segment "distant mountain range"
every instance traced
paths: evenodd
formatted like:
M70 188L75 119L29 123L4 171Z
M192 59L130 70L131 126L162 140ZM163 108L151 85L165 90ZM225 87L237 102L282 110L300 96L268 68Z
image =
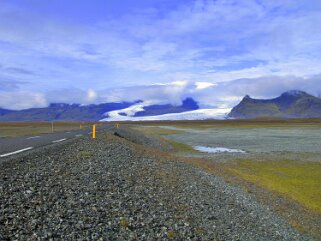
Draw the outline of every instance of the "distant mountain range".
M321 99L306 93L306 92L296 90L292 90L284 93L280 96L276 98L272 99L254 99L247 95L243 99L239 104L232 109L228 116L229 118L244 119L267 117L272 118L321 118Z
M121 111L133 106L143 103L140 101L132 102L111 103L84 105L75 104L55 103L51 104L47 107L41 108L34 108L22 110L14 110L0 109L0 121L98 121L109 117L108 113L112 111L120 110L120 115L127 115L126 112L121 113ZM147 116L151 116L172 113L179 113L192 110L195 110L199 108L197 103L191 98L186 98L181 105L175 106L170 104L162 105L154 105L144 106L142 110L134 113L134 116L140 117Z
M294 90L283 93L280 97L269 99L254 99L247 95L243 98L241 102L230 111L230 109L200 109L198 104L193 98L186 98L181 105L164 104L162 105L151 105L146 102L140 100L132 102L94 104L88 105L57 103L51 104L47 107L41 108L34 108L16 111L16 110L0 109L0 121L111 121L134 120L190 120L213 119L219 119L230 118L239 119L262 118L266 117L271 118L321 118L321 99L317 97L310 95L302 91Z
M94 105L95 104L89 105L69 104L59 103L55 103L51 104L47 107L43 108L34 108L22 110L17 111L13 110L0 109L0 121L97 121L103 118L104 114L109 111L126 108L138 102L123 102L121 103L109 103Z

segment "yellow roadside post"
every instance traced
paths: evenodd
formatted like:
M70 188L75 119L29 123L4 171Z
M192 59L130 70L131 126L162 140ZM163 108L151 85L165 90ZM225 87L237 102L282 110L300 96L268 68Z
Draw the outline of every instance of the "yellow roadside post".
M119 123L116 124L117 130L119 127Z
M95 139L96 137L96 126L94 123L92 131L92 138Z
M80 125L80 129L82 129L82 125Z

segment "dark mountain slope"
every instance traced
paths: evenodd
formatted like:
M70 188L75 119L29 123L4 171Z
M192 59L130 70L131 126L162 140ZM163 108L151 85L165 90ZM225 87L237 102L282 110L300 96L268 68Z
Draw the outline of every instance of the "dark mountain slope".
M0 113L0 121L96 121L100 120L104 118L103 114L109 111L121 109L128 107L138 102L123 102L121 103L107 103L95 105L94 104L90 105L83 106L78 104L72 104L56 103L44 108L33 108L24 110L4 112L1 116L1 110Z
M270 117L281 118L321 118L321 99L303 92L303 91L294 90L283 93L281 96L273 99L264 100L258 99L253 99L249 96L245 96L241 102L236 106L232 110L227 117L234 118L244 119L253 118Z
M7 114L14 111L11 110L7 110L7 109L0 108L0 116Z

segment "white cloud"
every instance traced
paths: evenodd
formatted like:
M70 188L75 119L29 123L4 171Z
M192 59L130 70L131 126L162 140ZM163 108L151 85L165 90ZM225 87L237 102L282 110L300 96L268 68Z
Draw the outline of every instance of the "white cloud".
M215 83L203 82L196 82L195 85L197 90L200 90L215 86L216 85Z
M87 98L88 102L92 102L96 101L97 97L98 97L97 94L94 90L90 89L87 91Z
M178 75L192 81L201 81L215 82L232 80L238 78L254 78L266 75L296 75L301 76L318 74L320 70L321 31L318 24L321 20L321 16L318 1L267 1L224 1L196 0L179 6L158 16L158 9L122 15L118 18L81 26L71 23L65 23L39 15L31 17L28 12L6 3L1 3L0 22L0 39L15 47L15 49L1 48L0 56L8 62L16 63L20 60L30 65L31 69L37 68L36 72L45 71L36 84L42 81L44 75L48 79L63 79L62 83L70 83L77 80L83 89L94 78L101 85L108 80L108 85L115 86L133 84L139 85L159 81L164 82L175 81ZM261 64L250 66L241 66L246 61L260 61ZM59 59L57 64L43 60L44 56ZM98 65L106 66L98 70L91 65ZM238 69L229 69L231 64L236 65ZM109 71L115 74L110 78L107 77ZM55 76L48 72L52 70L56 72Z
M117 88L102 90L98 92L100 96L101 101L107 102L132 101L140 100L149 101L149 103L161 104L164 103L169 103L177 105L181 104L183 98L188 92L189 87L190 83L186 81L176 81L171 83L157 84L137 86Z
M182 81L163 84L158 84L137 86L99 90L63 89L41 93L37 92L17 91L0 91L0 107L5 108L19 109L35 107L43 107L51 103L70 103L87 104L113 102L131 102L139 100L144 101L136 105L133 112L131 107L127 111L129 115L142 108L147 105L158 104L167 104L180 105L185 98L191 97L197 101L202 108L228 109L235 105L247 94L255 98L271 98L276 97L286 91L295 89L305 91L316 96L321 96L321 75L307 77L285 76L268 76L257 78L246 78L225 82L220 82L215 84L206 82L194 82Z
M84 90L76 88L69 88L67 89L61 89L50 91L44 92L48 103L58 103L77 104L91 104L104 102L96 91L92 89Z
M39 93L22 91L12 92L4 92L0 91L0 108L3 108L17 110L32 108L42 107L46 107L48 104L44 95L45 94Z

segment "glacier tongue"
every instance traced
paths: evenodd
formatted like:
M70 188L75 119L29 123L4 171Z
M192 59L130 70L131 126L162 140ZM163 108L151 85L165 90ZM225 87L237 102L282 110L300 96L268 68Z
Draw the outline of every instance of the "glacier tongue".
M201 109L190 111L183 112L179 113L174 113L152 116L142 116L144 117L127 116L121 115L121 113L128 112L128 109L124 111L124 110L113 111L106 113L106 115L110 116L99 121L142 121L165 120L195 120L218 119L224 119L230 111L232 109L226 108L217 108L215 109ZM142 106L138 106L141 107L139 108L138 109L142 108Z

